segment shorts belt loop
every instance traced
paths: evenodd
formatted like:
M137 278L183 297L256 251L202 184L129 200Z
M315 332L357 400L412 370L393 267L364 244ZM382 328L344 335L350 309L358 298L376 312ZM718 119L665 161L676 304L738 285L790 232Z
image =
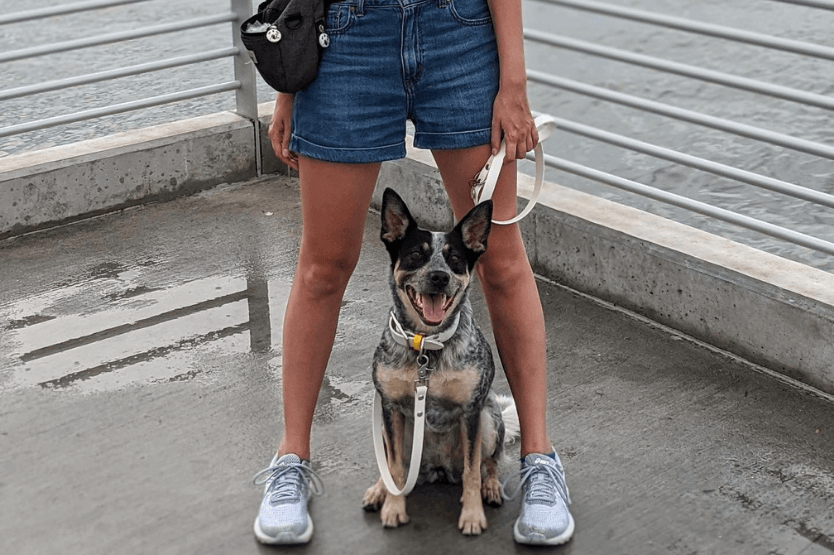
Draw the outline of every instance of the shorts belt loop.
M356 16L359 17L363 17L364 15L364 0L356 0Z
M441 8L446 8L449 2L449 0L437 0L438 2L438 7Z

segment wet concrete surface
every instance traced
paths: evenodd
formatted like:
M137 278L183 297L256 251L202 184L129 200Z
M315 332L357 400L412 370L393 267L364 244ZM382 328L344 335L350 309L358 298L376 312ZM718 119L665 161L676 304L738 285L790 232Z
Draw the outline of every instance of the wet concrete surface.
M163 204L151 205L0 243L0 552L18 554L75 553L264 553L279 551L256 544L251 530L261 491L249 481L268 461L278 441L282 417L280 404L281 322L300 233L298 195L293 181L272 177ZM549 432L566 466L577 526L574 540L553 552L581 554L699 553L820 555L834 553L834 404L756 372L753 368L662 328L541 280L549 343ZM410 524L398 530L382 530L377 515L360 510L361 493L377 478L370 434L371 387L369 362L388 309L387 256L378 240L377 214L368 216L364 253L346 294L334 352L317 409L313 446L315 466L325 481L326 493L311 504L317 529L311 544L290 550L309 553L502 553L542 551L515 545L510 536L519 501L488 509L489 528L481 538L465 538L456 531L459 489L449 485L422 486L409 497ZM480 322L488 329L485 306L477 293L473 299ZM508 391L502 376L495 388Z

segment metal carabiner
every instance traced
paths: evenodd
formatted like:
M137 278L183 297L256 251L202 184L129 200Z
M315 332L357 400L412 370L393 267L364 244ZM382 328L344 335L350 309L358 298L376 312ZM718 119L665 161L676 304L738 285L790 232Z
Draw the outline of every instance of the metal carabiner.
M422 353L417 357L418 371L418 376L416 381L414 382L418 385L427 385L428 379L428 375L430 370L428 367L429 359L427 355Z

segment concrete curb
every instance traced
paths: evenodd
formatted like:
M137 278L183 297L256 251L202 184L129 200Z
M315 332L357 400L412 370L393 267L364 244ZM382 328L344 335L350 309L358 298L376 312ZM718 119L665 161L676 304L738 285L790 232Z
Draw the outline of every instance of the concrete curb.
M549 183L532 215L521 224L531 261L537 273L587 294L612 303L830 394L834 389L834 276L644 212ZM251 122L231 113L221 113L8 158L0 159L0 238L142 203L188 194L222 183L244 181L255 176L256 136ZM424 225L440 228L451 227L453 219L440 178L429 153L409 147L408 158L383 165L373 203L378 208L384 186L397 188ZM264 174L286 170L271 152L266 133L273 103L259 105L259 140ZM526 198L532 188L529 178L520 176L520 196Z
M246 180L257 175L253 156L255 139L251 122L232 113L226 112L143 129L0 159L0 238L18 234L154 200L164 200L224 183Z
M628 309L753 362L827 392L834 394L834 275L760 251L705 232L605 200L561 187L549 186L541 209L525 234L534 236L534 267L548 277Z

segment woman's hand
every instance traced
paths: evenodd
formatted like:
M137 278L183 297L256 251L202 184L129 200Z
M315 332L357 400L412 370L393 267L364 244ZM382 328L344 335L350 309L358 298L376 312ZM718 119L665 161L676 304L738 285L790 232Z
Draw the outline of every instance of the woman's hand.
M268 133L274 153L285 164L292 169L298 171L298 160L297 155L289 150L289 145L291 134L291 121L293 106L294 94L278 93L275 103L272 119L268 129Z
M524 83L500 87L495 99L493 107L491 138L491 144L493 155L499 150L501 139L505 140L506 146L504 163L508 163L525 157L526 153L534 149L539 139L533 116L530 110L526 93L526 87Z

